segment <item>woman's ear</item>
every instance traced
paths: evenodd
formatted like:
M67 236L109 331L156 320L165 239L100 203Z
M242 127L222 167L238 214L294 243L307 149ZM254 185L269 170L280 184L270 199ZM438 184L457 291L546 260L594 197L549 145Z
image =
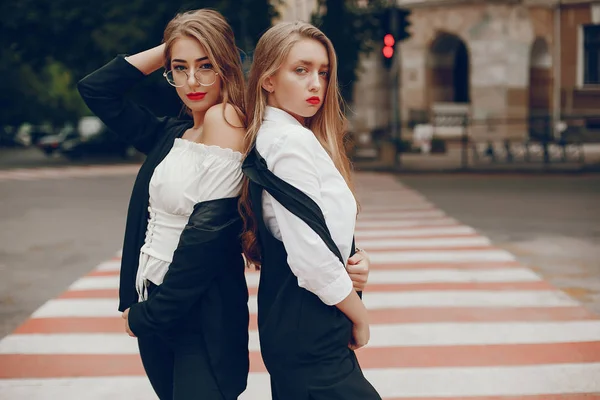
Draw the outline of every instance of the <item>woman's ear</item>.
M274 86L273 82L272 77L268 77L263 81L262 86L262 88L268 92L271 93L274 91Z

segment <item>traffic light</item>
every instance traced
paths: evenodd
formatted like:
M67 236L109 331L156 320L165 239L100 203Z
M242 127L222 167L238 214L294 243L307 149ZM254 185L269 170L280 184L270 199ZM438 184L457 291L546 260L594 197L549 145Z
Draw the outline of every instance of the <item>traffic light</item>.
M410 23L408 17L411 11L396 7L390 7L383 10L381 17L381 26L383 33L383 45L382 50L383 60L383 64L388 70L392 66L397 43L410 37L408 30Z
M394 52L395 52L394 48L396 42L393 35L387 32L384 37L384 45L382 51L383 56L384 66L389 69L392 65Z

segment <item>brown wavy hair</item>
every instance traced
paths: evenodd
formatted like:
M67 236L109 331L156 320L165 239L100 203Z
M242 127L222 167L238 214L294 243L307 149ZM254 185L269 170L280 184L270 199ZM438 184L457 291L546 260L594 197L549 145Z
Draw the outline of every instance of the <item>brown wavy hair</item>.
M221 92L222 96L221 102L231 104L242 122L246 126L244 86L244 76L239 52L236 46L233 30L226 20L219 12L209 9L200 9L177 14L166 26L163 38L165 44L164 57L164 66L168 71L171 67L171 61L172 47L176 40L182 37L188 37L196 40L203 46L214 69L220 75L222 82Z
M313 39L324 45L328 53L330 73L323 105L313 117L306 119L306 126L311 130L328 153L349 187L353 189L351 178L351 166L344 147L347 121L342 109L342 98L339 92L337 77L337 58L332 43L323 32L311 24L302 22L284 22L271 27L258 41L246 88L247 120L247 131L245 139L245 155L254 147L257 135L263 120L267 104L268 92L262 87L266 79L276 73L285 60L293 46L302 39ZM244 221L244 232L241 237L244 255L249 262L259 268L261 260L260 251L257 235L257 221L252 209L251 200L249 196L249 179L244 177L239 209Z

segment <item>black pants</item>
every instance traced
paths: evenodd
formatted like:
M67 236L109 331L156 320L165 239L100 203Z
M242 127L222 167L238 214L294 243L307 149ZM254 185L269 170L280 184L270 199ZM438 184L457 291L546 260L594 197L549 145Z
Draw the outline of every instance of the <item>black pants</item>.
M143 365L154 390L161 400L225 400L218 386L209 361L203 336L200 332L176 332L165 334L151 334L138 338L138 344ZM150 285L149 290L149 296L156 286Z
M271 384L272 400L381 400L380 396L364 376L353 351L348 351L348 356L342 359L331 360L326 363L321 363L306 367L292 368L281 368L271 374Z

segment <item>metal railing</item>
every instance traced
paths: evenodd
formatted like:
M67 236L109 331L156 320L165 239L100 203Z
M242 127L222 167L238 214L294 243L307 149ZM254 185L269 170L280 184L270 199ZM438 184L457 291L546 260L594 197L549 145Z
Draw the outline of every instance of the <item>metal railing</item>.
M587 162L593 163L600 162L600 150L597 159L592 156L588 161L584 147L590 143L597 143L596 148L600 149L600 115L562 115L556 125L551 114L539 114L526 118L495 118L475 119L462 114L447 114L433 117L425 111L412 110L408 121L401 125L401 133L399 138L392 138L388 127L377 129L370 132L371 144L376 157L380 157L382 148L394 146L398 155L396 160L400 165L410 163L427 169L427 158L417 156L424 155L414 139L415 128L421 125L426 125L431 129L430 154L435 154L436 158L429 156L428 160L433 164L444 164L440 161L444 159L449 168L469 169L484 166L508 166L539 165L546 166L567 164L576 168L585 166Z

